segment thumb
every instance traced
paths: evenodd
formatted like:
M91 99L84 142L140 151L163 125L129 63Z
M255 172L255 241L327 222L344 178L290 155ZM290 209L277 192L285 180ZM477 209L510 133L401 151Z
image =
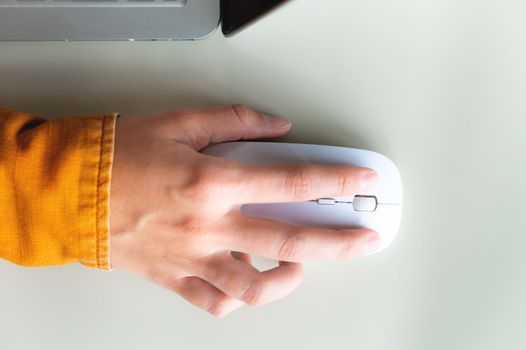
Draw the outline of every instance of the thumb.
M186 129L189 142L194 149L199 151L210 144L229 141L244 140L263 138L272 138L285 135L291 129L291 123L287 120L283 118L259 113L242 105L233 105L231 106L202 110L191 116L191 122Z

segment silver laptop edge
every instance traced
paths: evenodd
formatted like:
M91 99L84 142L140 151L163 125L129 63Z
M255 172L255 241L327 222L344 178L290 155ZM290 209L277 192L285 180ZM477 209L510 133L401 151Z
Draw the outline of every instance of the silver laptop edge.
M73 40L77 41L88 40L193 40L206 38L216 30L220 21L220 0L98 0L0 0L0 40L22 41L27 40L49 40L54 41Z

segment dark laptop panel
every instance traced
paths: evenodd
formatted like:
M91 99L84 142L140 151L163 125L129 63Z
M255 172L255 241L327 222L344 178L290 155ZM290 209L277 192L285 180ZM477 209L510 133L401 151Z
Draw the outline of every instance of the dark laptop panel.
M287 1L288 0L221 0L222 30L225 36L233 35L238 32L261 16Z

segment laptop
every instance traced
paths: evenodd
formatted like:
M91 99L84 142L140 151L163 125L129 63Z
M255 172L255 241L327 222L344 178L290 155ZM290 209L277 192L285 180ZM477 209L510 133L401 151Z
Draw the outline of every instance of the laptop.
M0 40L15 40L19 41L30 40L63 40L67 41L98 40L194 40L206 38L220 26L225 36L233 35L258 18L287 0L0 0Z

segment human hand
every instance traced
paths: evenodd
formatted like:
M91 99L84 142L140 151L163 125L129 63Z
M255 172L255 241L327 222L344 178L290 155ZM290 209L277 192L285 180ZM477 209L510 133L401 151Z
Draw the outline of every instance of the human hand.
M326 260L345 259L375 252L381 245L379 236L370 229L335 230L294 226L280 222L243 216L238 209L245 203L303 201L328 196L353 195L373 187L377 181L376 172L366 168L304 164L298 165L264 165L246 164L201 154L200 150L210 144L236 140L280 137L289 131L290 123L284 119L257 113L243 106L234 106L202 110L177 110L154 115L118 118L110 201L110 250L112 267L141 275L179 294L191 303L217 316L223 316L244 304L260 305L282 298L298 286L302 276L301 262L309 260ZM250 254L281 261L276 268L261 272L251 265Z

